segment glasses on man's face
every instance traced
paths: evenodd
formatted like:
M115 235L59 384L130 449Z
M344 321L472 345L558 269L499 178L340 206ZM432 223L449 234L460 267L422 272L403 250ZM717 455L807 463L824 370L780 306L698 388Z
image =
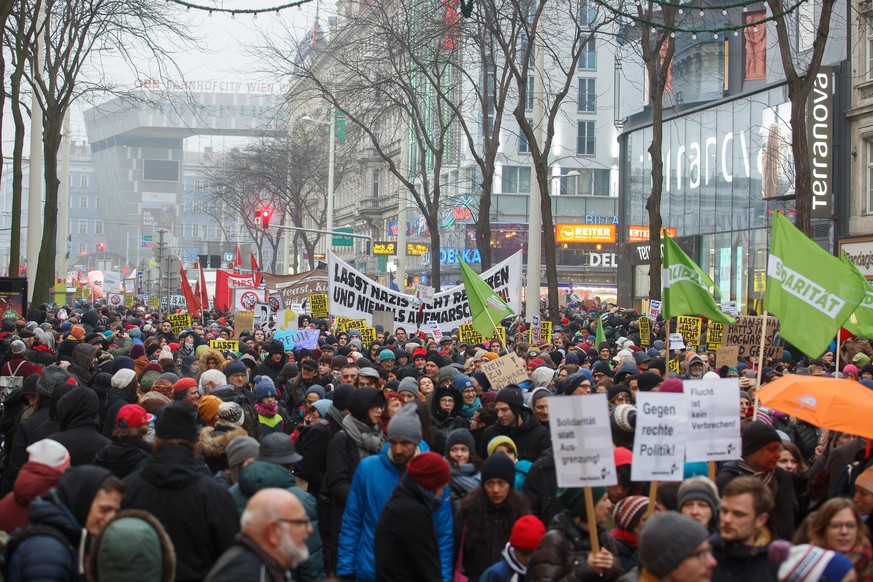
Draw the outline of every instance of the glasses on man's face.
M283 523L288 523L297 526L308 526L311 524L311 520L307 517L300 519L278 518L275 521Z

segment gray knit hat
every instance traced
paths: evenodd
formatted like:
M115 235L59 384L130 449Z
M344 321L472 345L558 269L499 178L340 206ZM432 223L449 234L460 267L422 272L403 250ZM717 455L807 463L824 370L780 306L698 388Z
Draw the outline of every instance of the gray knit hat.
M388 439L401 439L418 445L422 439L421 421L417 413L417 407L415 403L408 403L392 417L388 425L387 432Z
M438 379L437 384L441 384L444 380L452 380L461 373L458 370L450 365L440 368L438 374Z
M250 458L256 458L259 452L260 444L257 440L249 436L240 435L232 439L225 449L225 453L227 458L228 466L232 468L237 465Z
M715 484L707 478L702 476L697 476L684 480L679 488L677 496L677 508L681 510L682 506L689 501L696 500L706 502L714 514L718 512L720 505L718 494Z
M64 369L57 365L51 365L44 368L42 373L37 383L37 393L43 397L50 398L57 384L65 382L71 377Z
M407 376L401 380L397 389L398 394L404 392L404 391L413 393L416 399L420 398L419 397L420 393L417 380L413 377Z
M695 552L698 546L708 538L708 533L699 523L676 512L669 511L655 514L647 520L639 539L639 557L643 567L657 577L662 578L679 567L681 563Z
M452 430L448 436L445 449L447 458L451 448L455 445L466 445L471 454L476 451L475 441L471 432L465 428L457 428Z

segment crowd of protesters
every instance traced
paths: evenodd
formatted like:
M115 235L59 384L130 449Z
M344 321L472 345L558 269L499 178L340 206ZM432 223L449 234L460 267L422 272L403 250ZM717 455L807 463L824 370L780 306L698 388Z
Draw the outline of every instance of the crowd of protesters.
M873 581L873 550L868 522L873 511L873 458L864 438L831 432L755 403L755 388L788 373L848 377L873 390L873 367L863 350L836 371L833 351L813 360L786 352L759 370L749 360L716 369L713 351L695 345L670 356L680 362L679 373L668 372L664 321L653 321L650 337L640 337L639 313L591 301L565 307L550 336L537 341L521 320L507 322L507 342L464 343L455 331L438 341L408 329L376 330L376 340L365 346L360 330L302 317L299 324L320 330L317 349L287 349L263 329L234 336L233 316L214 313L175 334L171 322L141 306L110 308L102 305L42 306L0 323L0 387L3 391L0 539L5 580L207 580L508 581L593 580L601 581L810 580ZM647 484L630 480L638 391L682 392L684 380L738 377L742 441L741 459L720 464L712 481L706 464L687 463L682 483L661 483L652 499ZM568 395L607 393L618 485L593 489L593 507L587 506L582 489L557 487L548 412ZM524 360L530 380L494 390L480 367L511 350ZM209 340L237 339L237 351L212 349ZM607 341L595 343L599 325Z

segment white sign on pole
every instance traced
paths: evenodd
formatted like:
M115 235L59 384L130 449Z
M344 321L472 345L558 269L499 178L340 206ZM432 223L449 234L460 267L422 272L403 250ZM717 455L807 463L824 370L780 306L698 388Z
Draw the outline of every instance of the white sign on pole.
M265 329L269 321L271 310L269 303L262 303L260 302L255 305L253 312L254 312L254 329Z
M541 340L542 331L540 315L535 314L531 316L531 340L533 344L539 344Z
M550 408L550 427L556 471L558 487L582 487L609 486L617 484L617 476L614 461L607 397L605 393L560 397L560 406L555 406Z
M740 390L738 378L684 381L683 385L688 402L689 425L686 458L688 462L727 461L739 459L741 455L741 446L739 407L739 394Z
M276 330L284 331L285 330L294 330L298 329L298 320L296 311L283 309L277 313L276 324Z
M671 333L669 337L670 343L669 350L683 350L686 346L682 334L678 333Z
M736 301L729 301L727 302L722 302L719 306L721 311L729 315L734 316L739 315L738 306Z
M661 312L661 301L657 300L650 301L649 314L652 320L657 320L657 319Z
M416 295L418 299L422 302L427 305L432 305L434 301L434 298L436 291L434 287L419 284L416 288Z
M637 411L631 477L632 481L683 481L684 471L687 425L687 397L681 393L669 393L637 392Z
M428 321L427 324L430 329L434 339L438 343L442 340L443 334L438 325L436 321Z

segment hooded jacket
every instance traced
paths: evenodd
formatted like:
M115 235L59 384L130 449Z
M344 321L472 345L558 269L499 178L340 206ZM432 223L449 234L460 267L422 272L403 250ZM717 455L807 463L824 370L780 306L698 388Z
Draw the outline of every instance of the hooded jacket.
M122 504L124 508L142 509L154 515L165 528L173 543L177 556L177 581L201 581L219 556L232 545L239 528L239 512L230 494L209 476L203 464L197 462L191 450L179 445L166 445L153 453L140 470L125 478L127 490Z
M754 546L748 546L734 542L726 542L722 540L720 534L715 534L710 539L710 543L717 565L712 574L712 582L717 582L741 580L747 582L771 581L777 578L778 566L768 558L769 535L762 536L758 544Z
M26 526L31 522L28 513L29 505L36 499L45 494L57 485L61 472L45 464L28 461L22 467L15 481L13 490L0 500L0 530L11 534L16 528Z
M43 403L41 408L36 411L29 417L20 423L16 429L11 448L7 454L7 465L3 475L3 492L8 492L12 490L12 486L20 470L28 460L27 447L40 439L40 435L45 437L57 431L57 423L50 418L50 411L47 403Z
M599 574L588 564L587 559L592 550L590 534L587 528L574 523L567 512L562 512L555 518L546 534L533 554L528 566L528 575L531 579L544 582L561 580L596 581L608 582L617 579L621 573L621 565L613 539L605 530L598 528L598 536L601 547L613 552L613 567L608 571Z
M225 452L227 446L232 440L238 436L246 436L247 432L241 427L235 427L231 428L223 424L219 424L215 427L211 427L207 426L201 429L198 441L202 450L205 462L213 474L228 468L227 458Z
M487 458L487 443L496 436L507 436L512 439L517 448L519 460L526 460L532 463L538 459L543 453L551 447L551 437L548 429L541 425L531 410L524 408L519 411L522 421L521 425L505 427L498 423L488 427L484 430L482 440L480 444L479 457Z
M71 358L71 363L67 371L76 381L79 386L87 386L94 373L93 366L94 359L98 351L96 346L88 343L79 343L73 350Z
M111 438L112 432L116 425L118 412L124 405L131 404L137 404L137 395L118 388L111 388L107 394L106 410L103 416L104 418L102 434L108 438Z
M134 579L165 582L173 582L175 575L176 557L173 544L160 522L147 512L136 510L126 510L117 513L94 542L89 553L89 575L92 580L111 580ZM157 554L151 530L157 536L160 553ZM149 527L143 527L141 522L145 523ZM111 535L104 535L108 530Z
M102 449L96 453L92 464L108 469L118 478L123 479L141 467L149 457L151 452L151 446L144 440L134 437L125 437L114 439Z
M501 552L502 559L491 566L479 577L479 582L525 582L527 569L525 565L521 564L516 557L514 551L508 542Z
M319 531L316 499L310 494L296 486L296 481L293 473L281 466L273 463L261 461L255 461L246 467L240 474L239 482L230 488L230 492L238 508L243 509L251 496L265 488L278 488L287 490L300 500L313 527L313 531L305 541L310 554L310 558L295 570L295 580L303 582L319 582L324 579L325 575L321 537Z
M353 577L359 582L371 582L376 581L374 547L375 530L382 511L393 491L405 473L396 467L389 457L389 447L386 443L380 454L367 457L361 461L353 478L342 521L342 527L339 537L337 575ZM448 581L452 580L453 562L453 523L449 491L445 487L441 505L433 514L432 518L438 546L443 580ZM423 441L418 446L422 453L430 450Z
M72 390L61 398L58 402L57 412L60 431L48 437L63 445L70 452L71 466L77 466L91 463L97 453L111 441L99 432L97 423L99 402L96 393L89 388L80 387Z
M440 551L434 527L434 513L444 502L419 486L408 478L404 478L397 486L386 503L376 526L373 547L375 558L375 571L379 573L379 580L386 582L403 582L412 580L426 582L442 582Z

